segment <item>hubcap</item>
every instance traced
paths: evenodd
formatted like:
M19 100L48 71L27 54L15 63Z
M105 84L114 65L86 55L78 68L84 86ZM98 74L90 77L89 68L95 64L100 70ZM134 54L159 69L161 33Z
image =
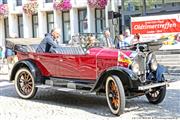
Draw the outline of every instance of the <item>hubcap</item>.
M153 98L157 98L159 96L160 92L160 90L155 90L149 93L149 95Z
M24 71L25 72L20 73L18 77L18 84L20 92L25 95L29 95L31 92L33 87L32 78L30 74Z

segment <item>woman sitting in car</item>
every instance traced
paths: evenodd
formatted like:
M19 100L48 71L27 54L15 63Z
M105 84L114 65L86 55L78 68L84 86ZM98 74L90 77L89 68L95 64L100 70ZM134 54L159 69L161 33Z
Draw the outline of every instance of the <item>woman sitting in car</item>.
M94 36L88 36L87 40L86 49L93 48L91 47L95 47L95 43L96 39Z

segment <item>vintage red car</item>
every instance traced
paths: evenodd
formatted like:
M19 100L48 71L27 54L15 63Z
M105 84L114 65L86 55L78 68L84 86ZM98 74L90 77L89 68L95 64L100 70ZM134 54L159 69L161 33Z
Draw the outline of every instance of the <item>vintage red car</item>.
M33 52L33 46L16 45L16 53L19 60L14 66L11 73L10 80L14 81L16 90L19 96L25 99L29 99L35 96L36 92L39 87L44 88L51 88L64 91L73 91L91 93L97 93L97 95L105 95L107 99L107 102L111 112L116 115L119 115L123 113L125 107L126 99L139 96L145 95L150 103L157 104L163 101L165 97L167 81L163 75L165 69L157 63L156 58L152 51L155 42L138 43L129 49L123 50L108 48L96 47L86 50L80 45L71 45L61 46L58 50L54 50L54 53L39 53Z

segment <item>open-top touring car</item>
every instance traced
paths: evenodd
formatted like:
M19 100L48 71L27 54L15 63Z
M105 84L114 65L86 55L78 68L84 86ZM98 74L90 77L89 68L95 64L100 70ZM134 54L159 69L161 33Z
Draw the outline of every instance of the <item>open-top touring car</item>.
M139 43L130 47L130 48L125 50L108 48L98 47L92 47L87 50L81 45L71 45L61 46L58 50L54 50L52 53L35 53L33 45L23 46L25 45L16 45L14 48L19 61L16 63L12 69L10 80L14 81L16 90L19 96L25 99L29 99L35 96L36 92L39 87L44 88L51 88L59 90L72 91L79 91L89 93L97 93L97 95L105 95L107 99L108 106L113 114L118 115L122 114L124 111L126 99L138 96L145 95L150 103L157 104L163 101L165 97L166 91L166 87L167 83L163 75L165 70L162 66L157 63L156 58L152 51L158 49L160 45L157 41L151 41L149 42Z

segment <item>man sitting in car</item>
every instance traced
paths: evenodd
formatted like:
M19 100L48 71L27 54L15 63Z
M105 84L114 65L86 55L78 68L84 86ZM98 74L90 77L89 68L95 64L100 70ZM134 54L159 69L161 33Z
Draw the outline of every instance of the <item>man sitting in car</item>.
M55 49L59 47L57 40L60 36L60 29L59 28L55 28L51 30L51 33L47 33L45 37L38 46L38 49L37 47L36 52L50 52L51 47L52 48L56 48Z

